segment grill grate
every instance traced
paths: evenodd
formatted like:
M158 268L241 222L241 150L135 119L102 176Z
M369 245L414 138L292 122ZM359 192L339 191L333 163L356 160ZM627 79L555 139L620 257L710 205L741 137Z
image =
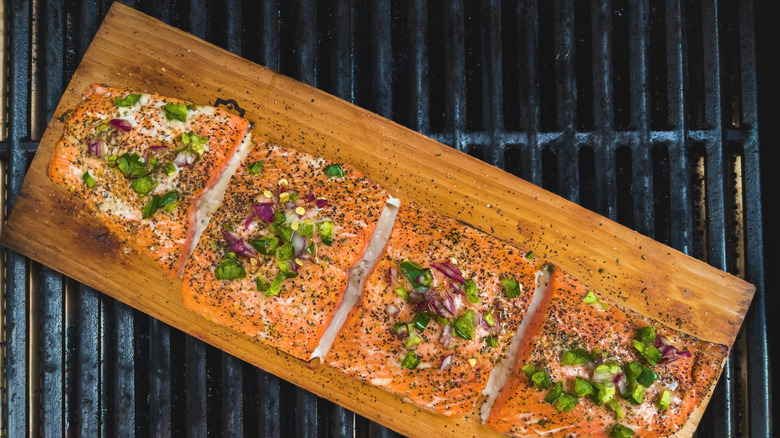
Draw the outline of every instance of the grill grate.
M576 2L572 0L538 1L342 1L334 2L294 1L130 0L127 4L249 59L341 97L524 178L753 283L759 288L754 303L697 435L719 437L771 435L759 168L753 2L730 0ZM2 250L1 286L3 295L0 359L4 366L0 393L0 436L97 436L132 435L393 436L393 432L225 354L13 252ZM33 0L2 2L2 39L0 176L3 218L13 205L28 163L60 97L110 5L107 1Z

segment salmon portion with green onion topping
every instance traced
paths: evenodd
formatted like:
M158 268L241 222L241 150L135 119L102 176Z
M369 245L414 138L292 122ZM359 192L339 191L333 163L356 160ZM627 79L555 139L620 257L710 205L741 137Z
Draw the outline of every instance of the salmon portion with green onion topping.
M665 327L600 297L583 284L558 270L553 274L542 310L534 315L529 333L518 350L515 370L493 406L487 425L491 429L514 436L572 436L591 437L668 436L678 432L707 395L728 352L725 346L707 343Z
M64 134L56 146L48 172L51 180L66 187L73 195L84 200L111 232L126 244L150 256L172 277L180 274L198 233L198 225L207 220L209 209L219 201L220 195L211 190L238 165L241 157L237 152L251 149L250 122L217 108L195 105L181 100L92 84L84 93L84 99L76 108L64 114Z
M468 226L410 203L402 205L384 254L368 278L359 303L352 311L324 360L326 364L342 371L348 375L386 389L429 409L447 416L461 416L472 410L488 380L491 369L505 357L534 289L535 271L529 256L516 248Z
M231 180L223 204L215 213L185 270L183 282L183 302L187 308L225 326L235 329L302 360L309 360L345 292L348 281L348 270L359 262L387 199L387 193L349 165L338 164L303 153L273 146L255 149Z

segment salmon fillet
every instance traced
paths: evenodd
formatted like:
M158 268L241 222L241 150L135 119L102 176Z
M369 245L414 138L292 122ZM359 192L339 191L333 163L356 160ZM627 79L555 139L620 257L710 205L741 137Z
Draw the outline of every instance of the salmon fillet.
M630 436L667 436L678 432L693 411L705 398L728 352L725 346L707 343L654 323L650 320L599 297L578 281L558 270L553 274L542 310L533 316L532 327L518 350L515 370L493 406L487 425L490 429L516 436L579 436L583 437Z
M215 213L185 270L183 281L183 302L187 308L216 322L247 334L302 360L309 360L346 289L349 269L359 261L385 204L387 193L350 166L336 164L320 158L279 147L255 148L236 173L229 184L223 205Z
M403 204L400 209L385 252L366 282L359 304L353 309L324 361L348 375L394 392L422 406L447 416L461 416L472 409L487 381L491 370L505 356L517 328L527 308L534 285L534 267L521 251L477 230L413 204ZM506 293L502 279L510 286L510 292Z
M92 84L84 93L84 100L73 110L64 115L64 134L56 146L49 168L49 178L85 201L110 231L124 243L150 256L172 277L180 274L192 247L199 219L199 205L220 178L238 149L251 147L248 121L216 108L194 105L181 100Z

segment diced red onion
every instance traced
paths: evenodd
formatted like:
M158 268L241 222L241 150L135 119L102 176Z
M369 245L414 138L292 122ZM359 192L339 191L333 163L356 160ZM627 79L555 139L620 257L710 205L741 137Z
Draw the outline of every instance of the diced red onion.
M501 328L501 318L499 313L495 313L493 314L494 324L492 328L491 326L491 334L495 334L496 335L500 334Z
M452 280L461 283L465 282L460 269L449 261L446 261L442 263L432 263L430 266L442 272L446 276Z
M454 300L450 294L446 292L444 301L443 302L444 307L453 315L458 312L457 311L456 306Z
M166 151L168 150L167 146L161 145L155 145L148 147L148 150L154 152Z
M231 245L231 251L238 255L240 255L251 258L257 256L258 254L254 247L252 247L247 241L241 240Z
M320 209L324 208L324 207L328 206L328 201L325 199L317 199L316 202L316 207Z
M229 230L223 230L222 232L223 236L229 245L233 245L242 240L242 239L239 234Z
M603 353L599 353L597 357L596 356L595 365L597 366L603 364Z
M243 224L244 228L248 228L251 224L255 216L254 210L253 212L252 212L248 215Z
M452 346L453 338L452 334L453 330L452 324L448 324L450 325L446 325L442 331L442 334L439 341L444 348L449 348Z
M391 285L392 286L396 286L397 284L397 272L396 267L392 266L388 269L387 273L388 281Z
M109 123L113 128L127 132L131 130L132 126L129 121L128 121L124 119L112 119Z
M284 204L284 207L289 210L297 208L294 202L288 202Z
M307 238L297 233L293 233L291 239L294 251L297 256L305 252L307 242Z
M260 204L256 202L253 206L254 214L258 217L266 222L271 223L274 221L274 214L275 212L273 206L269 203L264 203Z
M190 167L194 164L195 160L195 156L187 152L182 151L176 156L173 163L179 168Z
M393 304L389 304L386 308L386 312L390 315L394 315L398 314L400 310L397 306Z
M102 156L103 154L102 142L98 139L94 138L87 139L88 149L88 154L96 156Z
M691 357L691 353L687 351L681 351L673 346L669 345L662 348L661 350L662 354L662 359L658 362L662 364L669 363L676 361L680 357Z
M444 371L450 368L452 360L452 355L448 355L443 359L442 364L440 368L441 371Z
M313 203L316 199L316 198L311 190L310 190L306 196L305 200L306 200L307 203Z
M397 331L393 328L390 328L391 333L393 333L398 339L402 339L405 338L408 332L408 329L406 324L402 324Z
M617 389L619 394L624 394L627 388L627 384L625 376L623 373L618 373L613 380L613 383L616 384Z

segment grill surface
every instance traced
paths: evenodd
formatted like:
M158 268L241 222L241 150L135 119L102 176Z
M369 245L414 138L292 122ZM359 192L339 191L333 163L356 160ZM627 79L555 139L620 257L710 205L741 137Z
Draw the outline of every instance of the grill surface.
M145 1L125 3L233 52L362 106L526 179L757 285L754 303L699 430L699 436L771 436L771 411L764 295L764 238L762 230L754 14L752 2L722 1L524 1L337 1ZM2 362L0 434L8 436L221 435L304 436L391 436L395 433L206 345L13 252L2 250ZM2 46L3 50L0 167L4 213L9 212L48 119L110 5L103 1L32 0L3 2Z

